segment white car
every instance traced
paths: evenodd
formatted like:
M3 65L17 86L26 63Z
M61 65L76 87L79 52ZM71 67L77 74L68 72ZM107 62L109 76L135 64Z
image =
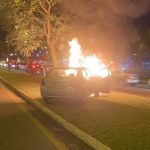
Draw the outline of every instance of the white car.
M64 67L52 67L46 73L42 74L45 75L41 83L41 87L40 89L41 95L45 101L48 98L66 98L80 100L85 99L83 98L89 96L94 93L96 97L97 95L98 97L98 93L104 93L108 94L110 92L109 81L109 77L103 78L92 78L88 80L85 79L82 72L84 71L84 68L73 69L74 68ZM72 69L78 73L77 74L75 77L73 74L68 76L67 77L66 72L68 69Z
M136 74L127 74L126 78L126 82L129 84L133 85L136 84L140 82L139 76Z

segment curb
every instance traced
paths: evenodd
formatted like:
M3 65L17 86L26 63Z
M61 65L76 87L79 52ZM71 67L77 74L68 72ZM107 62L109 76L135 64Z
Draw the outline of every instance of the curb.
M138 88L150 89L150 85L146 84L138 84L134 86Z
M74 125L63 118L54 112L52 111L48 108L40 103L41 102L36 101L33 99L27 96L18 89L11 83L1 76L0 75L0 80L15 92L22 98L28 102L32 104L42 111L55 120L60 124L67 130L69 131L79 139L86 143L88 145L95 150L110 150L112 149L108 147L99 141L95 138L91 136L85 132L81 130Z

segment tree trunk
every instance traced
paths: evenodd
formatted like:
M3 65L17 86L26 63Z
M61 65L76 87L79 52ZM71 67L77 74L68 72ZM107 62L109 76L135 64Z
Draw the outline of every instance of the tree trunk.
M57 66L57 58L55 49L54 44L54 43L49 40L47 40L47 44L49 52L50 57L52 64L54 67Z

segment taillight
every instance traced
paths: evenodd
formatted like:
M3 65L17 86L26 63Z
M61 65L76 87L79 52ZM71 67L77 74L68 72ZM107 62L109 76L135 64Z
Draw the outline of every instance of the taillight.
M32 68L35 68L37 66L33 65L32 64Z

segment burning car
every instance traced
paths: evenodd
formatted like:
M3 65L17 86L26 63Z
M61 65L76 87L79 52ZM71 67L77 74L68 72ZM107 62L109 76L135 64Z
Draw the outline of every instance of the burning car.
M104 78L94 77L88 79L84 77L87 72L86 68L81 67L81 68L60 67L50 67L46 73L41 83L41 95L44 99L49 98L68 98L72 99L81 100L88 96L92 95L93 94L96 96L100 95L98 94L101 93L109 93L110 89L109 88L109 77ZM75 74L72 73L68 74L69 71L71 71L75 73Z
M54 68L50 68L45 75L44 79L42 80L41 87L41 96L44 98L56 97L59 98L67 97L70 98L77 97L75 98L80 99L85 96L85 85L83 84L77 83L80 81L80 82L84 82L83 78L80 80L79 77L80 71L77 70L77 74L76 78L73 74L67 75L66 74L66 70L67 72L68 68L60 67L56 67ZM79 90L80 88L80 92Z
M41 84L41 96L44 98L57 97L61 98L63 97L67 98L71 98L80 100L87 96L93 95L97 96L101 93L109 93L110 90L109 85L109 80L111 72L110 71L106 65L99 59L94 55L88 56L86 57L82 55L82 53L81 48L76 39L73 40L69 42L70 48L70 52L69 63L67 67L57 67L49 66L48 69L43 69L44 73L44 77Z

